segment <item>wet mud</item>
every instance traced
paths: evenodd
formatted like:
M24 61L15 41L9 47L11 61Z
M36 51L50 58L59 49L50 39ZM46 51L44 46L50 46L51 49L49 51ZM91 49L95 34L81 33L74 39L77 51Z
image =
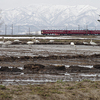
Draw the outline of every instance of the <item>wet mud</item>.
M84 79L95 80L100 80L100 74L99 76L100 70L100 54L99 47L91 47L90 45L90 49L86 45L86 51L83 46L78 46L76 51L75 47L72 47L64 45L65 46L61 45L42 46L36 45L32 47L19 45L11 45L10 47L4 48L0 48L1 55L0 56L0 84L6 84L4 85L15 84L23 84L21 85L28 84L39 84L47 82L54 82L58 80L67 81L79 81Z

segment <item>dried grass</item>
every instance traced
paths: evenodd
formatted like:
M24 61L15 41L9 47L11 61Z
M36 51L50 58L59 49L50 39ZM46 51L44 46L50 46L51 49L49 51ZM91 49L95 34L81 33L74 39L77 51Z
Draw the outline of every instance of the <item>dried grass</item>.
M0 96L2 99L3 100L19 100L17 99L26 100L99 100L100 96L100 83L98 80L97 82L86 80L84 80L80 82L66 82L58 81L55 83L48 83L40 85L25 85L21 86L21 85L18 86L14 85L16 86L9 85L11 86L6 86L6 88L4 89L0 89Z

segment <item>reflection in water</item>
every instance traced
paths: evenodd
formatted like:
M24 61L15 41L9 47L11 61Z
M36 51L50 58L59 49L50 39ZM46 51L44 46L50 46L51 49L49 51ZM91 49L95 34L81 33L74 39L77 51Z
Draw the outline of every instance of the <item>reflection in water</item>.
M90 74L78 73L80 74L74 73L72 73L68 74L70 73L66 73L63 75L56 75L42 74L32 74L30 75L22 73L19 75L12 75L14 76L10 75L11 78L12 76L12 79L10 79L6 77L6 79L2 79L1 78L0 83L4 85L8 85L12 84L13 85L17 84L20 85L18 84L22 85L33 84L31 85L36 84L41 84L49 82L65 81L75 81L90 80L95 81L100 80L100 74ZM15 78L15 77L19 77L20 78Z
M0 80L0 84L7 85L11 84L14 85L19 84L17 85L21 84L19 85L35 84L43 84L49 82L65 81L76 81L89 80L96 81L100 80L100 74L98 73L91 73L93 74L89 73L67 73L69 72L63 73L59 73L58 75L52 74L26 74L23 72L24 68L22 67L16 67L21 70L23 71L21 72L4 72L0 73L0 78L1 76ZM80 67L84 67L93 68L93 66L86 66L80 65ZM68 66L70 65L65 65L66 68L70 67ZM10 66L10 67L7 68L14 68Z

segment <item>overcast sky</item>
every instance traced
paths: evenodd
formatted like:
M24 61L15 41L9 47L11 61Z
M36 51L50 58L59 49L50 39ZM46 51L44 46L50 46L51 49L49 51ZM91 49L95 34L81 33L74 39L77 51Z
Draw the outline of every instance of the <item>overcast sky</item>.
M0 7L2 10L5 9L13 8L26 6L34 4L42 4L40 3L44 4L48 4L63 5L67 5L71 6L76 5L89 5L93 6L97 8L100 8L100 0L0 0Z

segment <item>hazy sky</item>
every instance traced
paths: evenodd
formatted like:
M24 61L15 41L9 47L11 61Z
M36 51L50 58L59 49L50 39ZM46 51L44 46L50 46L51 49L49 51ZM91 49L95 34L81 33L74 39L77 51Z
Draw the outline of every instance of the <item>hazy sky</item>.
M69 6L78 5L89 5L93 6L97 8L100 8L100 0L0 0L0 7L2 10L5 9L13 8L26 6L34 4L41 4L41 3L45 4L49 4L62 5L71 5Z

